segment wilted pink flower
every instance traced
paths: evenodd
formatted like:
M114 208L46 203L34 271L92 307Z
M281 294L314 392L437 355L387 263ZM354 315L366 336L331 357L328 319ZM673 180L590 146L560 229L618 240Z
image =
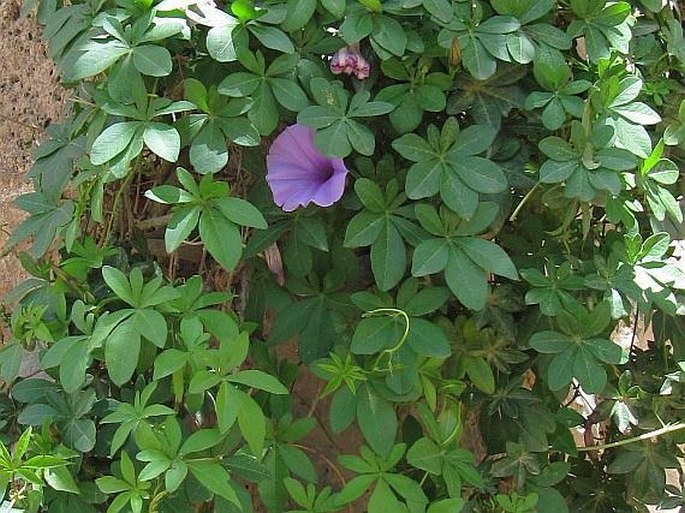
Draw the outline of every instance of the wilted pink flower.
M361 54L359 50L358 44L353 44L339 49L333 56L330 62L330 69L333 74L340 74L344 73L348 75L353 75L360 80L368 78L370 73L370 65Z
M271 146L267 158L267 172L266 179L273 194L275 203L287 212L292 211L301 206L306 206L311 202L323 207L327 207L338 201L343 195L348 170L345 166L343 159L326 157L319 152L314 143L315 130L298 124L288 127L277 137Z

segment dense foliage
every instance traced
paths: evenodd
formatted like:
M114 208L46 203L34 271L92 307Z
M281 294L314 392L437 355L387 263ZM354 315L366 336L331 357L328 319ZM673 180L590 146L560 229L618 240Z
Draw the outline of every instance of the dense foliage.
M12 335L0 351L0 475L1 511L178 513L260 511L407 513L646 512L648 505L685 508L685 488L665 484L666 468L682 475L678 460L685 396L685 281L682 166L685 153L685 43L678 5L660 0L225 0L26 0L25 12L36 12L62 80L73 92L69 117L50 127L29 174L36 188L16 201L29 215L9 240L31 276L6 299L15 305L7 316ZM353 454L334 454L313 445L312 431L336 440L364 440ZM30 355L39 358L36 370L21 371ZM296 392L310 402L309 413L295 399Z

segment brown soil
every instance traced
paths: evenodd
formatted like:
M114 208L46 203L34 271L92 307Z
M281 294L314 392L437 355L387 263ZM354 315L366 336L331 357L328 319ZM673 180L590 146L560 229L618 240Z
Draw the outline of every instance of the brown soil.
M39 28L33 19L21 19L20 14L21 0L0 0L0 98L0 156L2 168L0 172L0 247L4 246L8 235L22 220L24 215L11 204L16 197L31 190L31 184L25 181L24 175L31 167L31 152L41 137L45 126L51 121L60 118L67 94L57 83L53 64L47 56L45 44L41 41ZM9 255L0 259L0 299L25 276L15 256Z

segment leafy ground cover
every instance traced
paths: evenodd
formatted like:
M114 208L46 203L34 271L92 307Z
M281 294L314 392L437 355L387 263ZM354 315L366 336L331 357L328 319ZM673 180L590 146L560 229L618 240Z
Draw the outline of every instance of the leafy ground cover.
M421 513L466 512L518 513L560 511L624 512L685 506L683 486L666 485L666 469L680 472L685 354L682 167L685 132L683 32L678 5L651 0L628 2L590 1L307 0L214 2L209 0L27 0L23 10L36 13L64 84L72 88L71 116L48 130L29 176L35 189L15 201L29 215L8 240L31 276L9 295L11 340L0 351L0 477L3 511L110 512L355 511ZM338 455L317 451L311 433L348 442ZM39 356L40 374L17 376L27 351ZM300 408L304 382L310 407Z

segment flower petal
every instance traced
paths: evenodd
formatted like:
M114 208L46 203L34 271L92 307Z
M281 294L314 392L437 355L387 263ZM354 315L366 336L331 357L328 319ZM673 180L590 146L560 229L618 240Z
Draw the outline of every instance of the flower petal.
M284 130L276 139L272 145L267 156L267 181L272 191L275 203L286 211L292 211L301 206L306 206L311 202L324 207L330 206L342 197L348 172L343 160L324 157L314 145L314 130L300 125L292 125Z
M267 158L267 163L270 158L282 159L287 162L301 165L304 167L314 167L319 168L325 166L328 160L317 149L314 144L314 130L299 124L295 124L285 129L275 140L270 149Z

